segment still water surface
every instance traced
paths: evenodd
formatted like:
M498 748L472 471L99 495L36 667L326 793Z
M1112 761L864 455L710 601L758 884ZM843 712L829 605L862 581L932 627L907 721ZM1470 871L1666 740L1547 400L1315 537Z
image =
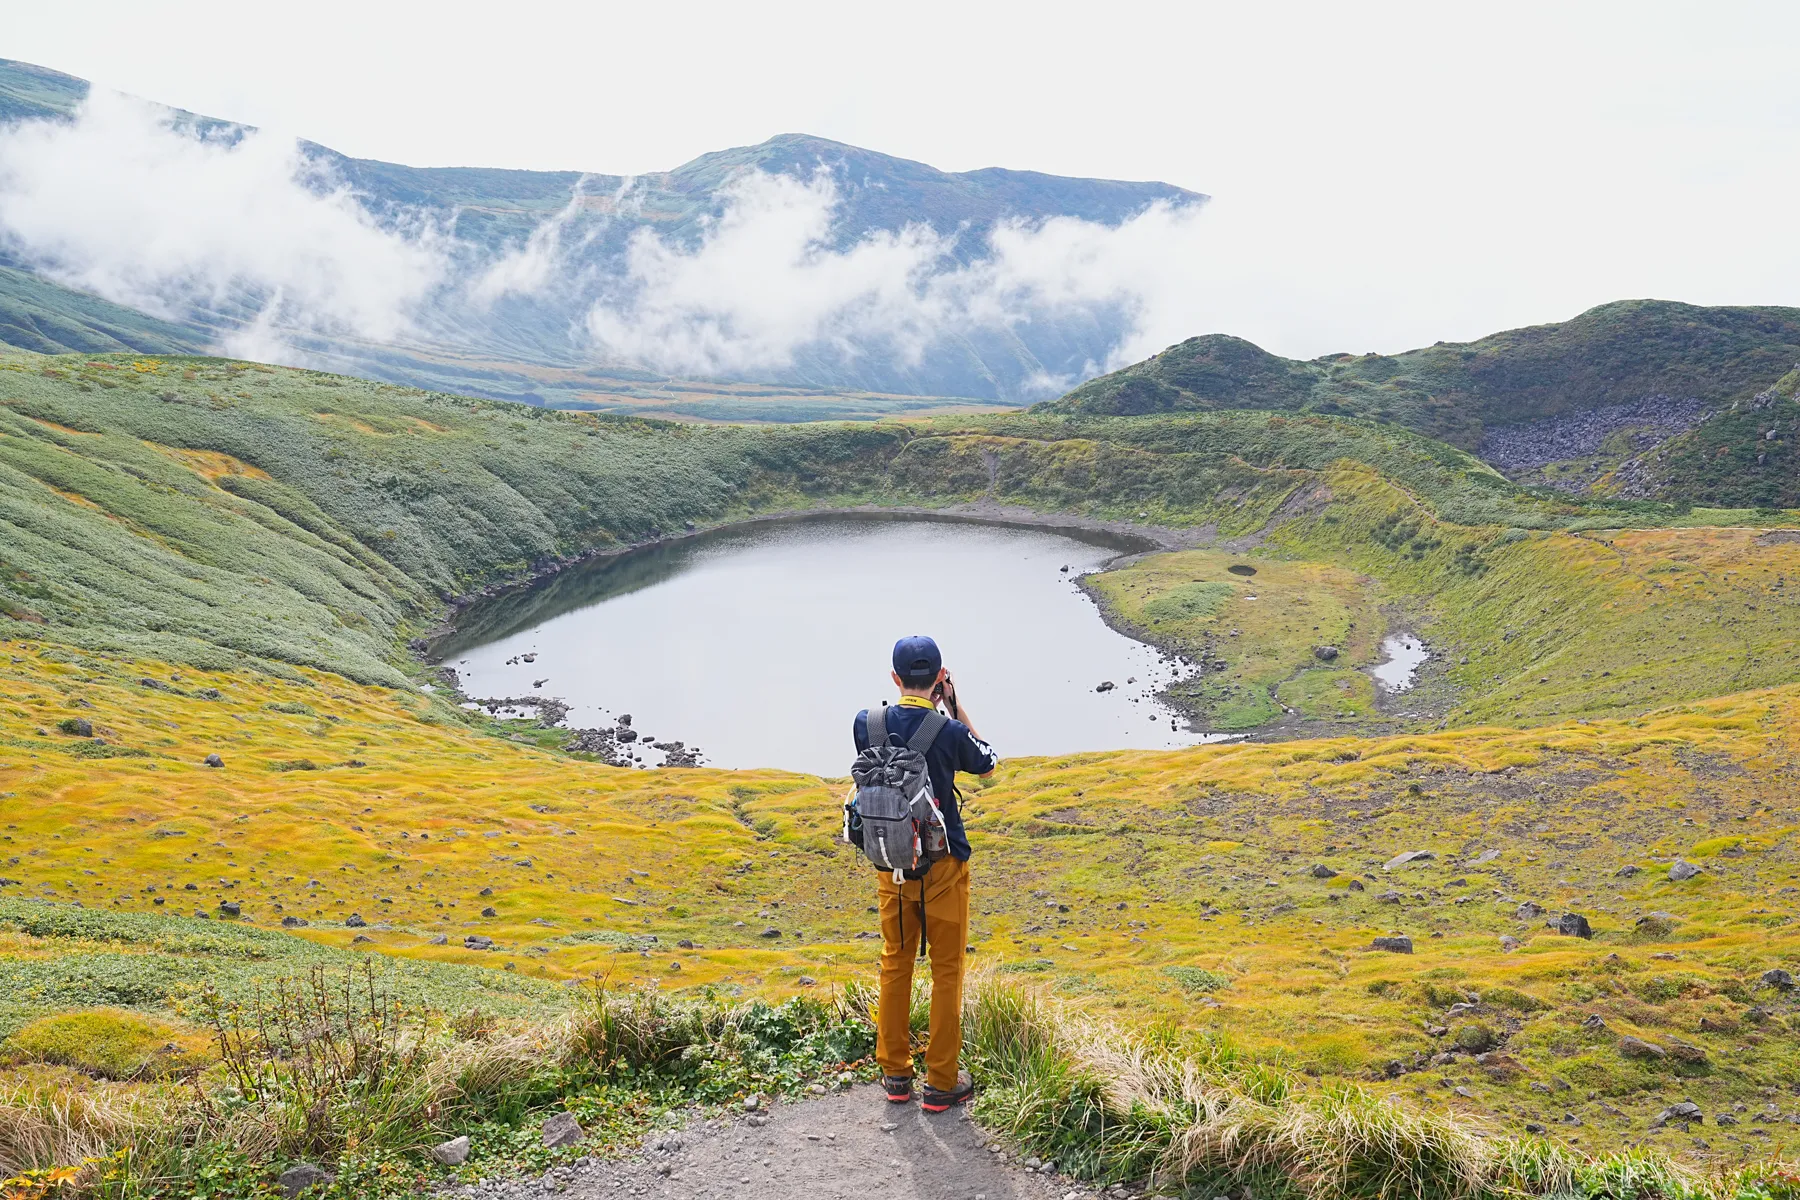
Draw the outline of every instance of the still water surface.
M1074 580L1131 548L1089 535L935 519L843 516L747 527L642 551L563 573L542 586L491 601L461 614L458 633L436 649L476 698L542 694L568 700L570 727L604 726L629 713L636 731L700 747L707 766L778 767L832 775L846 775L853 752L849 728L857 709L894 697L888 656L897 637L920 632L936 638L978 730L1004 755L1044 755L1096 749L1177 747L1205 742L1154 695L1189 667L1108 628ZM643 751L648 766L661 755Z
M1369 668L1381 689L1391 694L1408 690L1414 686L1418 669L1430 656L1423 642L1410 634L1388 635L1382 642L1383 660Z

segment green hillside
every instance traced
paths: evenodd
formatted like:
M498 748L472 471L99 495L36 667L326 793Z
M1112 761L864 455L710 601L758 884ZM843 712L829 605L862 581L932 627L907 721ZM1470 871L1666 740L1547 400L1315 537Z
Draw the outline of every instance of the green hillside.
M1621 494L1693 496L1728 505L1773 510L1800 506L1800 369L1796 369L1750 398L1736 400L1711 419L1620 465L1610 483Z
M0 265L0 344L45 354L132 352L143 354L187 354L203 350L209 341L204 331L160 318L55 284L26 272Z
M1060 399L1036 406L1043 411L1128 415L1233 409L1352 414L1397 424L1467 449L1475 449L1490 429L1663 395L1725 405L1760 392L1800 361L1800 310L1770 307L1708 308L1664 301L1638 300L1601 305L1565 322L1501 332L1470 343L1445 343L1393 355L1333 355L1305 362L1281 358L1233 336L1209 335L1189 339L1145 361L1087 382Z
M1161 421L1017 415L781 428L707 427L548 410L227 360L120 356L49 358L15 354L0 359L0 559L0 606L88 645L129 647L173 660L223 664L251 659L332 669L362 680L398 681L399 644L433 618L444 601L570 559L756 513L869 501L941 505L985 498L1043 510L1255 532L1319 472L1350 461L1396 481L1442 519L1499 528L1557 528L1584 523L1645 524L1673 518L1668 506L1579 504L1522 491L1461 451L1394 429L1343 418L1234 412L1174 416Z

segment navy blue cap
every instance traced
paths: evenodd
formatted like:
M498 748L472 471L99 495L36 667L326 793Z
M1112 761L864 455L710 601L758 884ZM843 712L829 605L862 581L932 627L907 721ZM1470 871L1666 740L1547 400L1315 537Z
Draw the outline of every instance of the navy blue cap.
M938 646L932 638L920 634L901 638L894 646L892 657L893 670L910 684L921 685L934 681L943 664Z

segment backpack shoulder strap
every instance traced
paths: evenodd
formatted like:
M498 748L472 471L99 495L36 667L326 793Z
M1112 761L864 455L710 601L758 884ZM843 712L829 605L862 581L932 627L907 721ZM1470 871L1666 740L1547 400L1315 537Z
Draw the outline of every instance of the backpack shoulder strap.
M934 709L926 714L919 727L907 743L908 748L923 756L929 749L939 733L948 723L949 719Z
M876 705L866 710L866 728L867 748L872 749L885 745L887 741L886 720L886 706Z

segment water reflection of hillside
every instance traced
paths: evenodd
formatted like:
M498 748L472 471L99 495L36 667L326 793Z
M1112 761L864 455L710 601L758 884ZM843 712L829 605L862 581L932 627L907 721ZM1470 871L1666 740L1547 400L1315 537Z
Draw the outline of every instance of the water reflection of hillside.
M432 658L442 661L472 648L545 623L561 615L663 582L680 574L705 547L705 539L694 539L651 547L616 557L593 560L558 573L538 585L507 592L469 607L458 614L456 631L432 646Z

